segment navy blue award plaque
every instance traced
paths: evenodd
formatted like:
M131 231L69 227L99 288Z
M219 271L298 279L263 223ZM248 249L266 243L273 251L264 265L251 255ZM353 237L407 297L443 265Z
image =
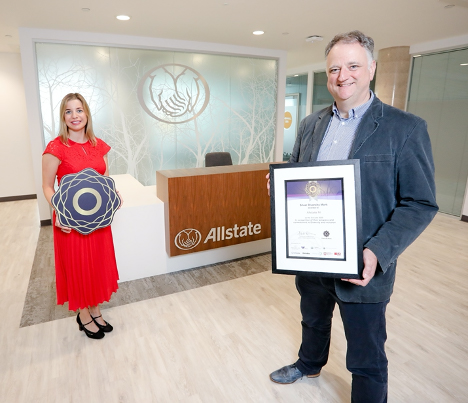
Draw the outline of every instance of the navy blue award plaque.
M115 181L111 178L100 174L92 168L87 168L75 174L68 174L63 176L59 188L52 197L51 202L56 212L57 217L62 225L73 229L86 236L99 228L103 228L111 224L115 213L121 205L121 201L115 189Z

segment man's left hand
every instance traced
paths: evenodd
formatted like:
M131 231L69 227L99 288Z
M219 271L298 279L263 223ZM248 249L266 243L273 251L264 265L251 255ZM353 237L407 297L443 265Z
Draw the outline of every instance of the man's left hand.
M349 279L341 279L342 281L346 281L357 285L365 287L370 281L374 277L377 266L378 260L375 254L369 249L364 249L363 254L363 261L364 265L363 274L363 280Z

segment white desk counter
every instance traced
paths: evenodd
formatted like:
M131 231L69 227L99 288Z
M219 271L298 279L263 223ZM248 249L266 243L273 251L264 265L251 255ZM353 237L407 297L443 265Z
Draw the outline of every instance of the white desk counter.
M125 203L115 215L112 226L117 263L121 282L182 270L189 269L270 251L271 247L270 238L181 256L170 257L166 254L164 216L164 203L156 197L156 186L145 187L130 175L111 175Z

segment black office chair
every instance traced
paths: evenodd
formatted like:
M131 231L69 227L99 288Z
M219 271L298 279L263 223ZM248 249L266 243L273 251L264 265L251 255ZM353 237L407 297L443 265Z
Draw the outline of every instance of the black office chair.
M212 153L207 153L205 156L205 167L222 166L233 165L231 156L229 152L210 152Z

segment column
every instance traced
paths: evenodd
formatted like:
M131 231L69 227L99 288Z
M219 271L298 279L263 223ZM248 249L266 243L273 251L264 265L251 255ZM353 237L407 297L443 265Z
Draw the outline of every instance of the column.
M409 73L411 61L411 57L409 53L409 46L400 46L381 49L378 55L378 64L376 80L375 92L379 99L383 102L403 110L405 109L406 96L409 80Z

